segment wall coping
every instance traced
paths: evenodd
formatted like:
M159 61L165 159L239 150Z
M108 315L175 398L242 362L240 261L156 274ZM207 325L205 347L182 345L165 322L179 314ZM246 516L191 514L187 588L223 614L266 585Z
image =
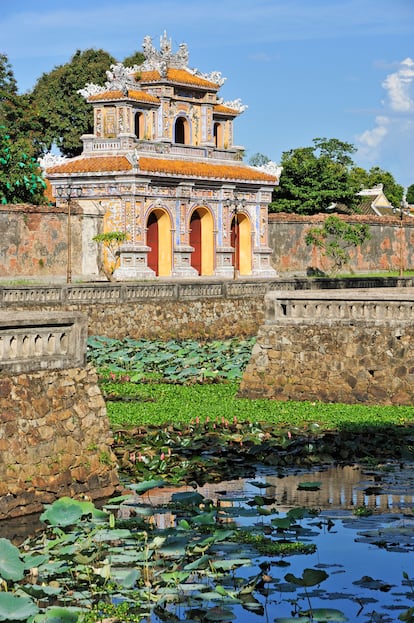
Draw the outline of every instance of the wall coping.
M86 314L78 312L71 313L59 312L0 312L0 371L9 374L18 374L35 371L82 367L86 365L86 355L88 322Z
M381 288L373 290L367 289L316 291L309 292L299 291L269 291L265 297L265 323L270 324L284 322L307 322L317 324L335 321L394 322L395 321L412 323L414 312L414 288L397 289Z
M148 282L89 282L77 284L60 284L8 286L0 286L0 310L6 311L15 305L20 306L46 305L109 304L123 304L149 300L172 301L190 301L200 299L223 298L233 299L249 297L263 297L270 290L303 291L343 290L345 293L358 288L381 288L388 289L414 287L414 279L410 277L376 277L360 278L356 277L348 279L311 278L251 278L240 278L236 280L210 280L199 278L192 280L160 280Z

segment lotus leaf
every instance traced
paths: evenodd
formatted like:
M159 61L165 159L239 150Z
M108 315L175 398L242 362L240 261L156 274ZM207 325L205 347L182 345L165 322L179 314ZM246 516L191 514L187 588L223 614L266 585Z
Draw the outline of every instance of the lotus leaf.
M63 497L57 500L44 511L40 517L40 520L48 523L53 526L57 526L66 527L77 523L83 515L83 508L81 502L67 497Z
M8 539L0 538L0 577L7 581L7 580L18 581L24 577L25 566L20 557L20 552L18 548L11 543Z
M128 485L132 490L139 494L141 494L155 488L160 488L165 486L165 480L148 480L150 481L145 481L138 483Z
M315 482L311 481L309 482L302 482L298 484L298 490L315 491L319 490L321 486L322 482Z
M298 586L307 587L314 586L321 583L329 577L327 573L323 570L306 568L303 572L301 577L298 577L291 573L285 575L285 580Z
M182 492L174 493L171 497L171 502L182 505L193 505L197 506L204 501L204 497L196 491L186 491Z
M45 613L35 616L32 623L76 623L78 620L79 609L68 609L60 607L50 607Z
M348 621L348 619L341 611L336 609L331 609L319 608L317 609L313 609L309 614L313 617L309 620L316 622L325 623L343 623Z
M35 603L28 597L17 596L6 592L0 592L0 621L26 621L29 617L38 613L39 609Z

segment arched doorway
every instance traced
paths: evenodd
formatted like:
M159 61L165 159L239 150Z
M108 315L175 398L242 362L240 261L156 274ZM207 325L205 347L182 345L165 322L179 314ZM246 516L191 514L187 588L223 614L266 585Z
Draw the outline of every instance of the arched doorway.
M215 146L218 148L223 148L223 128L222 124L216 122L214 125L214 136Z
M170 276L172 269L172 252L171 229L171 222L169 214L164 209L154 209L149 215L147 221L147 232L146 241L147 245L150 249L147 258L148 267L154 271L157 276Z
M144 137L144 116L142 112L138 112L135 114L134 125L134 131L137 138L138 139L143 139Z
M189 125L187 119L184 117L177 117L174 128L174 142L180 144L190 144L189 135Z
M198 274L206 276L214 274L214 226L212 214L207 208L201 207L193 211L190 221L190 244L194 249L191 255L191 266L197 270Z
M231 245L234 249L233 258L233 263L235 274L246 275L250 275L252 271L252 253L251 230L251 225L249 217L241 212L234 215L231 224Z

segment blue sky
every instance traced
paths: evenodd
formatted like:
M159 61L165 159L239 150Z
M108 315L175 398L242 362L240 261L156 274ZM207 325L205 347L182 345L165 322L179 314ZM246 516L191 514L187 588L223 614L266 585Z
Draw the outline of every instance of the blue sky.
M69 61L76 49L102 48L119 60L142 48L143 37L150 34L156 47L165 29L175 51L181 42L187 43L189 51L189 66L206 73L219 70L227 79L220 92L226 102L238 98L249 107L235 122L235 143L245 147L247 160L258 151L279 163L283 151L311 145L316 137L337 138L355 145L358 149L353 161L365 168L379 166L393 174L397 182L405 186L414 183L414 0L76 0L0 0L0 52L8 56L21 92L31 89L41 74Z

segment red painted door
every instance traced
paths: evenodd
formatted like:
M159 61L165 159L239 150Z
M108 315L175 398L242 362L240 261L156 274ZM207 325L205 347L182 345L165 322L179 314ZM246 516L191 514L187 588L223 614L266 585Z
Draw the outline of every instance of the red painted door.
M159 242L158 231L158 221L156 216L153 211L148 218L147 227L147 246L151 248L148 254L148 267L155 271L155 273L157 276L159 272L158 257L158 246Z
M202 256L201 231L201 219L199 214L196 210L193 214L191 218L190 225L191 232L190 233L190 244L194 249L191 255L191 266L197 270L199 275L201 275L201 260Z

